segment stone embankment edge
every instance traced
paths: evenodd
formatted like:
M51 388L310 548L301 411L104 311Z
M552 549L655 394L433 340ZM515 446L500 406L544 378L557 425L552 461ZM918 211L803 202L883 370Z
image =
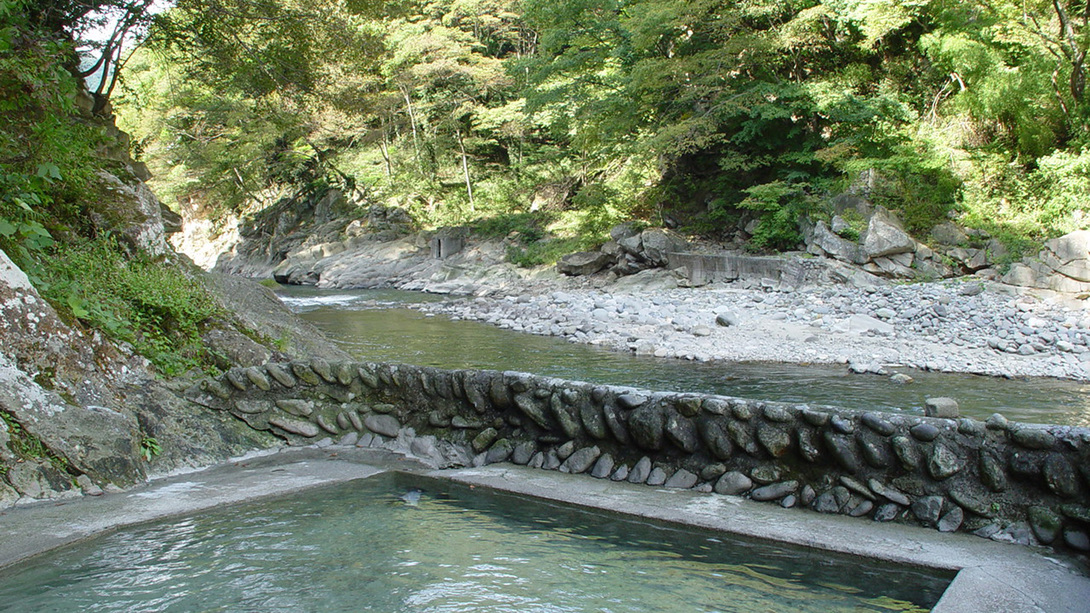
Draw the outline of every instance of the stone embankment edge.
M118 529L247 501L296 493L301 490L357 480L390 471L410 472L455 482L611 512L732 533L763 540L813 547L849 555L959 572L933 611L943 613L995 610L1015 613L1076 611L1090 599L1090 578L1080 575L1067 563L1030 549L895 524L862 524L842 517L800 514L733 496L705 497L689 491L648 488L632 484L583 479L573 475L502 464L466 469L430 470L412 459L382 450L338 446L297 448L255 458L243 458L200 471L163 478L127 492L69 500L61 504L46 502L10 509L0 515L0 569L33 555Z
M944 419L750 400L692 393L668 393L570 381L515 372L449 370L396 364L330 363L316 359L309 362L269 363L262 368L233 369L219 377L202 380L185 394L191 401L211 409L229 412L255 429L270 431L294 444L306 445L330 436L365 447L391 440L440 467L511 463L633 483L722 494L745 494L754 500L865 519L918 523L946 532L972 532L995 539L1088 550L1086 524L1090 522L1090 429L1022 424L996 416L986 421Z

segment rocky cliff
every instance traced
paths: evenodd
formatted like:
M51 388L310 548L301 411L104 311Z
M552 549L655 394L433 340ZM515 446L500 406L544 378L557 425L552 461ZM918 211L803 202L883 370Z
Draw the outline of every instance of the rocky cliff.
M184 378L166 381L132 345L110 336L73 315L75 309L57 308L48 302L25 271L0 248L0 509L22 501L94 494L139 483L154 474L207 465L279 442L279 438L249 429L242 421L199 408L180 399L176 391L187 387ZM319 332L294 318L270 291L251 282L205 274L176 252L166 238L181 227L179 217L163 207L145 183L147 169L128 155L128 136L116 129L108 108L94 115L88 94L82 91L76 103L81 112L71 120L87 123L105 132L105 142L97 154L103 165L86 189L87 201L80 203L92 235L114 235L133 257L173 269L193 286L213 295L218 314L200 324L200 342L219 368L261 364L271 359L318 355L334 360L345 356L323 340ZM57 241L78 239L58 232Z
M27 276L0 250L0 418L0 508L22 501L90 494L143 482L150 475L209 465L237 455L278 444L281 439L250 429L242 421L196 407L180 398L177 392L190 386L186 377L167 381L157 376L149 362L126 346L65 319L39 294ZM193 282L206 284L229 315L207 324L203 342L224 360L222 367L262 364L268 360L316 355L331 359L344 358L342 353L324 341L320 332L298 321L266 288L244 280L201 275Z

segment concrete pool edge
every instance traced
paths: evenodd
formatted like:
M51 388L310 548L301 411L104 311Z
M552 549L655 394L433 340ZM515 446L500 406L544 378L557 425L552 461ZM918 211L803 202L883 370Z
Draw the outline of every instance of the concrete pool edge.
M937 613L963 613L985 611L1056 613L1082 611L1090 600L1090 577L1082 575L1071 561L1024 546L995 542L964 534L946 534L909 525L861 522L845 516L802 513L737 497L701 494L687 490L654 488L504 464L497 464L479 468L430 472L429 476L445 478L456 482L634 516L696 526L757 539L825 550L851 556L925 568L958 571L954 579L933 611Z
M382 450L337 447L290 449L264 456L240 459L200 471L158 479L141 488L104 496L41 502L0 512L0 569L39 553L125 527L246 501L295 493L301 490L359 479L390 471L407 472L500 491L640 517L700 527L763 540L802 546L854 556L926 568L959 571L934 609L937 613L959 613L972 611L1041 612L1081 611L1090 600L1090 580L1071 559L1029 548L897 524L868 523L841 516L805 513L735 497L649 487L503 464L474 468L433 470L412 459Z
M158 520L200 512L223 506L296 493L304 490L368 477L390 471L419 472L426 469L419 461L384 450L347 448L321 449L311 448L287 448L274 453L238 458L199 470L152 479L147 484L117 493L100 496L38 501L0 511L0 570L37 554L116 530Z

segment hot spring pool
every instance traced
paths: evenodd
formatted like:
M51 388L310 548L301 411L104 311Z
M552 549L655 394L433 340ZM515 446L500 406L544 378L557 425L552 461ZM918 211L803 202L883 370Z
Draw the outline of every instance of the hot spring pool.
M274 612L283 611L480 612L801 611L923 611L934 605L953 575L748 540L713 532L626 518L402 473L386 473L370 478L135 527L42 554L0 573L0 611L187 611Z

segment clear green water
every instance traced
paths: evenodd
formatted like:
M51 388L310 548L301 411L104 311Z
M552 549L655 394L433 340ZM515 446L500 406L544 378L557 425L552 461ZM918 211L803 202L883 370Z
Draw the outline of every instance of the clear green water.
M903 386L876 375L852 375L846 367L802 366L766 363L705 363L638 357L548 337L519 333L476 322L450 320L441 316L430 317L402 306L408 302L442 299L418 293L373 290L325 291L308 288L284 288L281 295L305 319L317 325L355 357L368 361L405 363L446 368L470 368L520 371L590 382L634 386L656 390L712 393L766 400L831 405L864 410L899 411L921 414L926 397L945 396L957 398L963 415L983 419L998 411L1010 419L1024 422L1090 426L1090 385L1052 379L1008 379L904 370L916 382Z
M923 611L935 604L951 578L877 562L862 563L815 552L733 540L711 533L648 524L405 475L388 475L136 528L52 552L0 574L0 612L328 612L351 611L404 612L620 612L720 611L756 612Z

